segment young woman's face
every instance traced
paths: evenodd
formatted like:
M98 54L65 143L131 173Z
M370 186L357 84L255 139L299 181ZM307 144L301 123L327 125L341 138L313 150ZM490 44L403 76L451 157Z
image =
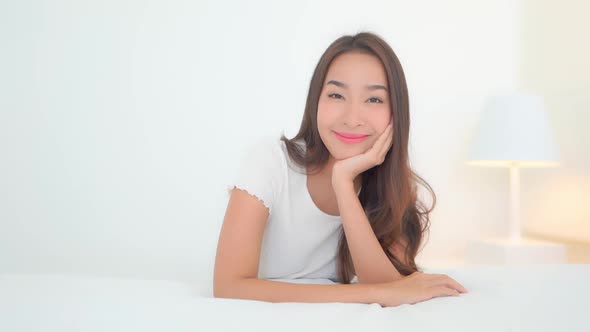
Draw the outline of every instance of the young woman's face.
M365 152L370 149L381 133L385 130L391 119L391 112L386 73L380 60L374 55L355 53L344 53L335 58L328 69L318 104L317 120L320 137L334 159L339 160L348 158ZM344 142L337 133L367 135L366 139L356 142Z

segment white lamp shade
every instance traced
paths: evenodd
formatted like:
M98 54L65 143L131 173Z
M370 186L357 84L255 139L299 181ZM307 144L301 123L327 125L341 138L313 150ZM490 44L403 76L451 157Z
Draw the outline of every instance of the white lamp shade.
M559 165L558 158L558 152L544 107L544 102L541 96L519 93L499 95L489 98L482 113L478 129L475 135L469 158L468 165L508 167L512 166L525 167L550 167Z

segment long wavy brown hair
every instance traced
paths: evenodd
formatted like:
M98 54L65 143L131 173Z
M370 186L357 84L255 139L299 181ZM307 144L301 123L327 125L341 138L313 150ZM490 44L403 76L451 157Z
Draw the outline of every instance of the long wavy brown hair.
M326 49L315 68L310 84L304 113L299 132L291 139L287 139L283 134L280 139L285 142L289 156L297 164L304 167L308 175L320 171L329 160L330 154L320 137L317 124L318 103L327 71L332 61L338 56L346 52L362 52L377 56L383 64L387 77L392 119L394 127L393 144L383 163L362 173L362 187L359 198L376 237L390 261L401 274L405 276L417 271L422 272L415 263L415 258L421 246L424 234L429 228L429 214L436 206L436 196L429 184L412 170L409 163L408 150L410 121L408 92L405 76L399 60L390 46L377 34L369 32L360 32L354 35L346 35L337 39ZM356 274L344 231L342 231L337 258L338 274L342 282L348 284ZM427 210L417 196L417 186L420 182L432 195L432 206ZM404 257L397 257L388 250L393 243L406 243ZM301 149L295 141L304 140L306 150Z

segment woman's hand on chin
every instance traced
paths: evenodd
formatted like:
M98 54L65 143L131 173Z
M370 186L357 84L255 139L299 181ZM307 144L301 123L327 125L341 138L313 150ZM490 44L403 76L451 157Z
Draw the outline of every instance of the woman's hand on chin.
M382 164L388 151L390 150L393 140L393 135L392 124L390 123L378 138L370 149L363 153L349 158L337 161L333 166L332 175L332 184L334 188L343 184L348 185L353 184L354 179L360 174L371 168Z

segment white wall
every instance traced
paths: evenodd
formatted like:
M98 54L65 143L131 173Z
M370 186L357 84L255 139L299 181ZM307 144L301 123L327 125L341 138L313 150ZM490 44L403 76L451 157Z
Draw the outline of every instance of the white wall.
M486 95L515 88L518 83L519 2L515 1L292 1L286 4L273 1L56 1L28 1L1 3L0 103L0 272L49 272L182 279L212 278L214 256L227 198L224 185L236 169L235 160L254 137L271 133L294 135L299 127L311 73L322 52L336 37L366 29L380 34L393 46L404 67L411 95L412 129L411 156L414 167L433 187L438 196L429 241L417 261L429 264L440 264L462 258L468 238L500 233L507 216L505 203L508 179L505 170L472 168L464 164L469 139Z
M587 15L590 11L590 2L581 0L552 1L546 0L523 0L522 35L520 65L521 86L525 89L543 95L546 101L546 108L550 115L560 149L560 167L555 169L542 169L526 170L522 172L522 210L524 221L523 226L527 232L562 241L570 241L590 244L590 130L590 43L587 42L590 29L590 22ZM590 262L590 247L586 252Z

